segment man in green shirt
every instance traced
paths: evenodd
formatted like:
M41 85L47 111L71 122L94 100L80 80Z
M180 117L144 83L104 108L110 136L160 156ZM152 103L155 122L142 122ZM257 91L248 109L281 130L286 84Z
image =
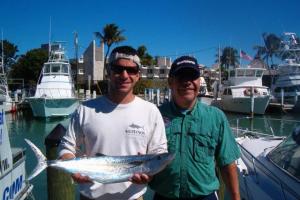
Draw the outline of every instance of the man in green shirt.
M219 188L220 184L216 172L216 165L220 168L221 173L232 199L235 200L240 200L237 171L235 160L239 158L240 154L238 147L232 134L226 117L223 112L214 107L202 104L197 98L200 86L200 70L196 59L188 56L182 56L175 60L170 69L168 82L172 93L172 98L170 102L163 104L160 108L165 124L166 131L168 142L168 151L177 154L173 161L167 168L157 175L155 175L149 185L155 192L154 200L183 199L203 199L207 200L214 199L218 199L216 192Z

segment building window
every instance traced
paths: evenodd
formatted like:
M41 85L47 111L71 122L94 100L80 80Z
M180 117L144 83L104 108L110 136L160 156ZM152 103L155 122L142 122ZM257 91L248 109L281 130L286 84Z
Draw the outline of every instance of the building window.
M161 74L165 74L165 69L160 69L159 72Z
M84 69L79 69L78 72L78 74L83 75L84 73Z
M153 69L147 69L147 73L152 74L153 73Z

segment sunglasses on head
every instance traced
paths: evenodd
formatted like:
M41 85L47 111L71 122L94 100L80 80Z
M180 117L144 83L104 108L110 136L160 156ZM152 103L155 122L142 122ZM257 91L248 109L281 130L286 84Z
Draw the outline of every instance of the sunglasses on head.
M120 74L124 72L122 71L126 71L127 73L127 74L131 75L135 75L139 72L139 68L137 67L126 67L118 65L111 65L111 71L116 74Z

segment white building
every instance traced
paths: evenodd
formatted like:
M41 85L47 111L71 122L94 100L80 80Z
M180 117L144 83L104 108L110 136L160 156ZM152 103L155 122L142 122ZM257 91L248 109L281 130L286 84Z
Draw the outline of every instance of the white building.
M96 43L94 39L87 48L83 54L84 66L84 80L90 83L95 84L99 81L103 80L104 78L104 43L101 43L100 47L96 47Z
M142 66L141 71L141 77L144 79L164 79L168 78L169 71L171 67L171 59L166 57L158 57L156 58L157 62L157 65L155 66Z

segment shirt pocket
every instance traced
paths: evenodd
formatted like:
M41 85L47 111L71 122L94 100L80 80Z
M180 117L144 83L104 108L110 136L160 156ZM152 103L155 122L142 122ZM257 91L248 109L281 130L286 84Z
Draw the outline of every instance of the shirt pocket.
M167 141L168 147L168 151L172 153L175 153L178 148L178 138L181 132L181 126L176 123L172 123L168 128L166 128Z
M201 134L194 134L193 141L193 157L196 162L204 163L208 164L214 161L214 157L216 144L214 140L209 134L209 133L204 134L206 133L201 132Z

